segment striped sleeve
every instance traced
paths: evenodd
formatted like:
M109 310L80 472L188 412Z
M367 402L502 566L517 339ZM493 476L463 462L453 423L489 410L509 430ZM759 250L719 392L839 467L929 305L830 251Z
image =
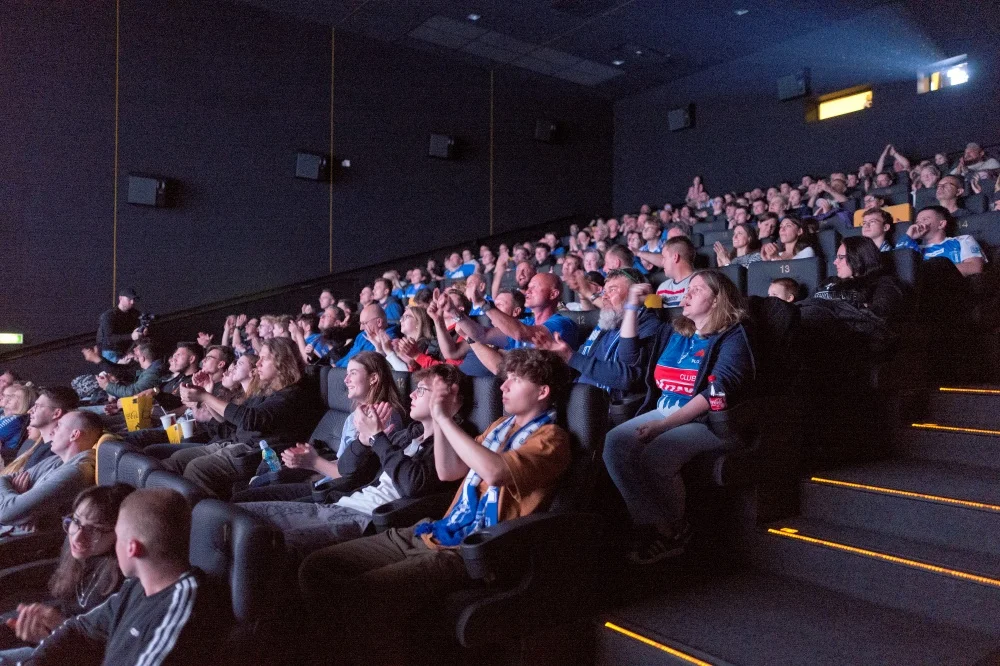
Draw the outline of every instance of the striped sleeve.
M160 666L176 645L178 638L191 616L196 600L198 588L198 580L193 576L187 576L177 583L172 594L170 605L159 625L155 630L153 638L141 654L136 662L136 666Z

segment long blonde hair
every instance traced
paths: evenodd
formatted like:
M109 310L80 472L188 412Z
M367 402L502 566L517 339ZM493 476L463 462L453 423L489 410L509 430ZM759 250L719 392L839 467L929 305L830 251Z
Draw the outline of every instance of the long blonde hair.
M700 270L692 273L691 280L698 276L715 296L716 300L701 331L704 336L723 331L744 319L747 315L745 301L735 284L721 272L713 270ZM689 318L681 316L673 324L674 330L685 337L691 337L696 331L695 323Z

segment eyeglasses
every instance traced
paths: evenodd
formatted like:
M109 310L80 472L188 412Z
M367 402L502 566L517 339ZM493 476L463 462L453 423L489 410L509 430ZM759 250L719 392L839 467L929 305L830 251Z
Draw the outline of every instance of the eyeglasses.
M74 516L65 516L62 521L64 531L68 534L72 534L79 532L86 538L92 540L113 531L112 528L95 525L84 525Z
M427 393L431 389L424 386L418 386L411 392L419 397L421 397Z

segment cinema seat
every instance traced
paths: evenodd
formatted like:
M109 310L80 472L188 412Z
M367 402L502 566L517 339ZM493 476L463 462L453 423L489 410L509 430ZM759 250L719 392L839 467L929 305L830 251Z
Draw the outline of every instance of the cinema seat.
M791 278L800 284L800 297L810 297L821 285L825 271L824 262L818 257L798 259L786 261L767 261L755 262L748 267L748 280L747 291L750 296L766 296L770 283L774 280L780 278Z

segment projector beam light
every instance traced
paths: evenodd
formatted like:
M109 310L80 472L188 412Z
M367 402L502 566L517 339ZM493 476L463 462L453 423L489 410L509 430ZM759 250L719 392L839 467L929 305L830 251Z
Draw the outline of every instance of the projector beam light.
M23 344L23 334L17 333L0 333L0 344Z

